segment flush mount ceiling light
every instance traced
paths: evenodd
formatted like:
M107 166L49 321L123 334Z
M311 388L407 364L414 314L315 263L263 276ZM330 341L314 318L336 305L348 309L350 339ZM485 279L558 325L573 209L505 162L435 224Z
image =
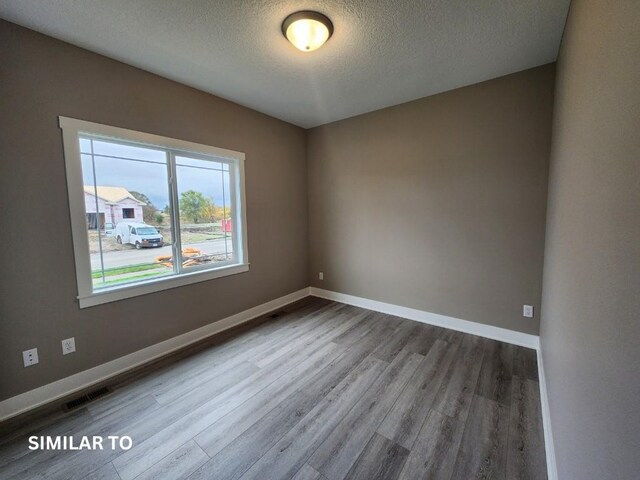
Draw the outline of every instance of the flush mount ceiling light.
M333 32L333 24L325 15L312 11L301 11L290 14L284 21L282 25L282 33L295 47L302 51L307 52L313 51L321 47L331 36Z

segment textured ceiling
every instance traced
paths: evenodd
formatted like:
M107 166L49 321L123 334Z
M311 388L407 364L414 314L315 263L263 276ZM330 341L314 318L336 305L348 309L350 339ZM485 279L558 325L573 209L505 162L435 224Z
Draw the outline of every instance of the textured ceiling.
M214 94L303 127L311 127L555 61L570 0L402 0L396 1L352 0L302 1L252 0L0 0L0 17L96 52ZM301 9L315 9L330 17L335 27L334 35L322 49L311 53L300 52L287 42L280 32L281 22L288 14Z

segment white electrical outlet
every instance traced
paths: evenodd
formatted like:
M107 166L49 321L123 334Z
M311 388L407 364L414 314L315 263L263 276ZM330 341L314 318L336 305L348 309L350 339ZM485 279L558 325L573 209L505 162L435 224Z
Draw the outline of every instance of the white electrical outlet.
M38 363L39 363L38 352L36 347L32 349L21 352L23 353L23 359L24 367L26 367L34 365Z
M72 337L61 341L62 343L62 351L63 355L69 354L75 352L76 350L75 343L75 339L76 338Z
M319 272L319 280L323 280L324 275L323 272Z
M534 307L530 305L523 305L523 316L529 318L533 318L534 316Z

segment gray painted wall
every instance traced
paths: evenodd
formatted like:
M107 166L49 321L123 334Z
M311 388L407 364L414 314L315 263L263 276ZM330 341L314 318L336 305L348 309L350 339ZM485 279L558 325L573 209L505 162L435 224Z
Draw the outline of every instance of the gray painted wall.
M532 304L540 311L548 169L553 101L554 69L552 64L312 129L308 138L310 245L310 281L313 286L538 335L539 320L522 318L522 304ZM324 272L324 281L317 280L319 271Z
M638 479L640 474L640 107L640 6L637 0L573 0L558 62L549 194L549 207L545 256L541 345L547 382L559 479Z
M0 20L0 233L0 320L0 399L4 399L118 357L308 286L306 133L302 129L204 93ZM246 152L246 191L251 270L246 273L81 310L73 299L77 295L61 135L56 117L62 115ZM24 369L20 351L34 347L39 348L40 364ZM78 353L62 357L59 340L75 335Z

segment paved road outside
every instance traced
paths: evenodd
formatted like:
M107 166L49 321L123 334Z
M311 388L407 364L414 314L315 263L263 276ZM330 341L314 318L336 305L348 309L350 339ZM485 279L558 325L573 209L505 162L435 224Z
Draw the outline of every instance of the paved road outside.
M104 269L146 263L155 263L157 256L168 256L172 255L172 247L168 245L160 248L148 248L137 250L132 245L130 250L126 250L107 252L103 253ZM225 253L225 238L220 238L213 240L185 245L183 245L183 249L187 247L192 247L200 250L204 253L210 254ZM92 270L100 269L100 254L90 254ZM232 251L232 241L229 237L227 240L227 247L228 251Z

